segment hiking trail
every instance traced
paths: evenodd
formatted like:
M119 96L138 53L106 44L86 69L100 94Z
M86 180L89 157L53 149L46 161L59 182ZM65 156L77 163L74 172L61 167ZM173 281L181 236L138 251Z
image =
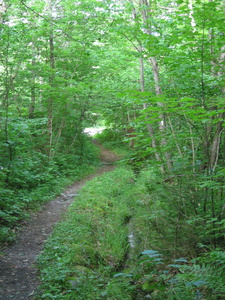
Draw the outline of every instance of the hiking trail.
M63 214L71 203L75 201L80 189L84 186L86 182L106 172L111 171L116 167L112 164L120 158L117 155L106 149L95 140L94 143L99 147L101 154L102 167L95 173L82 180L75 182L72 186L68 187L57 197L53 200L44 204L41 210L32 216L30 220L25 225L19 234L15 242L3 250L3 254L0 258L0 300L30 300L35 299L34 296L39 287L38 272L36 264L36 259L42 250L45 242L53 230L55 224L59 222Z

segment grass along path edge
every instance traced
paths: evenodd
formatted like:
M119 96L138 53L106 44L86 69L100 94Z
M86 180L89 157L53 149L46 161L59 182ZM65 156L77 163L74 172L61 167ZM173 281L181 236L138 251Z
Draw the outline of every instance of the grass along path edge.
M38 299L131 299L131 291L132 287L122 280L112 276L123 269L129 247L128 234L129 236L129 226L126 226L132 214L132 200L125 195L130 193L132 172L123 168L118 168L114 171L95 178L83 187L75 201L70 206L64 218L56 227L52 235L46 243L45 248L38 261L42 284L42 292Z

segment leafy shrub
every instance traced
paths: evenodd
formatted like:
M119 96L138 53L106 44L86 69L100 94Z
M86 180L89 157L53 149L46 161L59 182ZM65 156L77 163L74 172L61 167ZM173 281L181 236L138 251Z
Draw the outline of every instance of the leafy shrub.
M108 129L104 129L101 133L95 135L95 138L105 147L112 150L119 155L125 155L128 150L128 147L124 141L123 143L124 137L124 132L122 131L109 128L106 128Z
M204 256L189 262L184 258L175 259L172 264L168 263L161 253L154 250L147 250L143 251L130 269L130 273L119 273L115 275L116 277L129 278L127 285L128 288L131 280L135 286L136 294L137 299L141 299L150 298L154 300L162 300L164 299L173 300L186 299L184 300L202 299L213 300L220 299L224 299L225 291L224 252L222 251L213 251L208 253ZM215 265L220 266L215 269Z
M56 155L54 160L50 160L47 156L39 152L31 151L29 156L22 153L20 157L16 157L11 163L10 168L4 168L0 176L3 181L1 181L0 197L0 241L3 242L15 235L13 232L13 228L20 226L20 222L28 217L29 214L25 211L29 211L32 209L37 209L42 203L51 199L62 191L64 187L74 181L83 178L95 170L98 159L96 155L97 153L94 146L92 145L87 149L94 149L91 156L87 159L80 160L78 155L68 154L64 154Z

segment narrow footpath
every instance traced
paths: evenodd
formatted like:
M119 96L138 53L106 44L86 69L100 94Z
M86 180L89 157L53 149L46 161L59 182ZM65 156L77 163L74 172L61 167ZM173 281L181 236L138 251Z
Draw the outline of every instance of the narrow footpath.
M76 182L65 190L62 194L55 199L45 204L42 209L35 215L33 215L31 219L22 230L14 244L3 251L4 252L0 259L0 300L32 300L39 286L38 273L37 267L35 263L37 257L42 250L45 242L52 231L56 223L59 222L63 214L71 203L76 200L76 196L87 181L106 172L112 171L115 167L113 164L119 157L103 147L95 141L95 144L101 149L101 156L102 166L99 171L83 180Z

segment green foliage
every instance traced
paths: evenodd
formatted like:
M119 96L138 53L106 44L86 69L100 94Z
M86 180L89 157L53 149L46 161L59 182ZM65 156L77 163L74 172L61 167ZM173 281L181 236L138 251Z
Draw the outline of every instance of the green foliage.
M225 291L224 278L224 254L218 250L210 252L206 255L207 259L203 257L199 258L199 262L193 260L189 262L184 258L174 259L172 264L165 261L165 257L157 251L153 250L144 250L135 261L130 269L131 274L123 273L114 274L115 277L130 278L135 286L136 295L139 299L150 297L155 300L170 299L168 300L177 299L206 299L210 300L217 299L223 299Z
M95 138L105 147L111 150L120 156L124 156L128 153L130 152L128 147L125 141L125 135L124 130L117 129L113 128L107 128L102 131L102 132L95 135Z
M98 140L99 142L104 144L107 148L107 146L110 147L110 146L112 147L116 145L121 142L122 137L123 133L120 131L114 129L116 128L106 128L108 129L104 129L100 134L96 134L95 136Z
M97 177L86 185L70 208L64 220L57 227L46 245L43 253L39 259L39 266L41 274L43 291L41 299L50 299L54 298L69 299L75 297L79 299L128 299L150 297L155 300L168 299L198 299L202 297L209 300L222 299L225 291L224 284L224 253L219 249L211 250L195 259L191 260L180 255L193 256L195 247L201 238L200 224L204 224L204 220L194 220L194 224L188 221L189 217L188 211L192 206L185 208L183 198L181 202L168 188L168 183L162 184L162 175L154 170L142 171L138 178L133 178L132 172L118 167L114 172ZM185 216L177 216L181 207ZM199 243L197 251L207 247ZM200 227L195 230L195 223ZM150 250L158 248L163 250ZM179 184L175 189L180 189Z
M76 241L76 236L71 236L73 248L79 255L71 254L66 241L63 249L68 253L66 266L62 265L60 253L56 265L56 277L50 266L47 270L45 280L54 282L46 292L45 299L67 299L75 291L77 297L99 299L129 299L134 296L132 283L127 275L122 279L111 276L116 268L120 269L127 247L127 234L130 229L135 237L133 253L141 253L149 260L140 267L154 269L141 289L144 294L151 288L151 298L188 299L205 297L224 298L222 280L216 276L211 265L218 266L223 257L217 247L224 247L224 117L224 9L222 1L158 1L104 1L92 0L72 2L64 0L60 2L50 1L51 10L44 1L11 2L1 17L0 62L0 216L1 233L0 240L12 239L14 235L13 228L27 216L26 210L34 207L58 193L67 182L81 178L97 165L97 151L83 133L83 129L100 116L109 127L97 138L110 148L127 155L122 163L128 162L134 173L128 181L122 181L128 178L125 170L122 176L104 179L104 188L97 180L94 187L88 187L92 192L84 192L86 207L78 199L82 214L75 209L74 227L82 226L80 240ZM179 272L172 276L175 281L170 284L150 252L143 254L144 249L165 249L165 256L197 256L202 250L197 245L210 249L208 258L210 263L200 261L187 266L178 267ZM71 271L70 266L81 259L80 244L88 261L88 267L82 262ZM132 228L123 225L130 217L132 213ZM107 276L103 278L92 269L92 265ZM132 151L128 151L125 145L134 140ZM85 244L83 236L97 246ZM63 232L72 233L68 224ZM157 62L155 66L150 64L152 57ZM131 126L133 130L131 137L127 131ZM218 290L214 287L217 278ZM204 269L209 275L203 276ZM140 71L145 76L140 79ZM131 204L127 211L127 203Z
M54 160L49 161L47 156L35 151L31 152L32 156L28 157L24 155L14 159L11 164L2 182L2 186L0 190L0 212L1 236L0 241L3 242L9 240L11 240L14 235L14 229L20 226L21 221L29 217L28 211L39 208L42 203L53 198L63 190L70 183L83 178L94 171L98 164L97 151L93 144L87 141L86 141L84 149L91 152L86 155L84 151L83 155L62 154L55 156Z
M55 297L61 299L69 299L72 297L79 299L113 299L116 292L119 300L122 292L125 293L124 289L129 291L125 284L113 279L114 272L122 267L128 248L128 242L127 238L128 232L127 221L132 213L131 208L131 200L125 196L129 193L130 185L129 181L132 173L127 170L119 168L111 173L100 176L89 182L81 191L75 202L71 206L63 221L57 227L53 235L46 245L45 250L39 258L39 264L42 280L43 293L41 299L50 299ZM128 292L127 297L124 295L125 299L131 299ZM116 291L117 286L119 290Z

